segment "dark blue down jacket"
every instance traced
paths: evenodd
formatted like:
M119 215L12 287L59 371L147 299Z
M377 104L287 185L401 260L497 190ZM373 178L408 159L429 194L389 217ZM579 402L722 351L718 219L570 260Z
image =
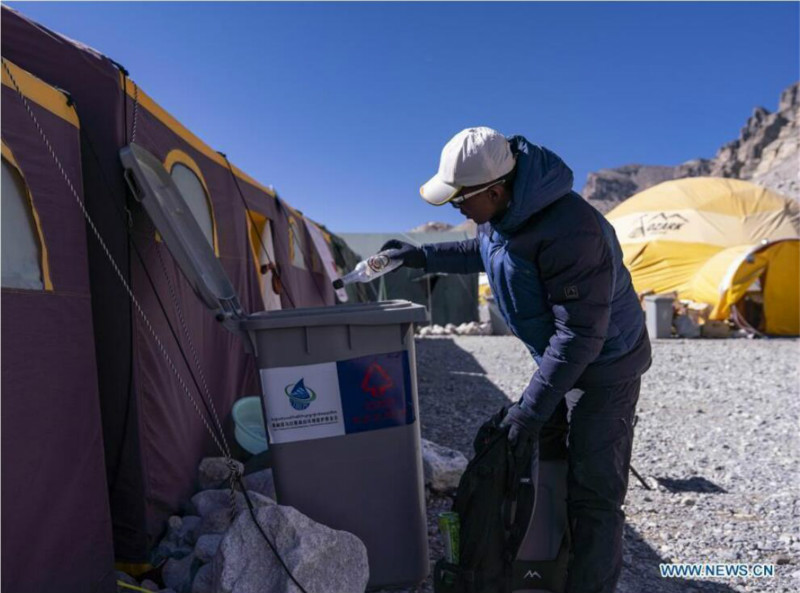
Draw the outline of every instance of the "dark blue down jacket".
M546 421L564 394L574 387L584 388L619 383L639 377L650 365L650 346L642 311L613 228L601 214L572 189L573 174L563 161L551 151L530 143L520 135L509 139L517 161L512 200L507 210L499 218L479 227L477 238L461 242L424 245L428 272L471 273L485 271L498 306L512 332L525 343L539 366L523 395L523 404L536 420Z

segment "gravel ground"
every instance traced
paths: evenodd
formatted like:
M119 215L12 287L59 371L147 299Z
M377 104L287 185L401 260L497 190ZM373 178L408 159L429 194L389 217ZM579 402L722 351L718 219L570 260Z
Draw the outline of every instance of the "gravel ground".
M726 340L655 340L653 365L643 380L632 463L654 488L648 491L632 477L625 507L627 518L623 572L618 588L619 593L770 591L792 592L800 590L800 445L798 441L800 340L758 340L734 339ZM518 398L535 367L523 345L514 337L452 337L417 339L417 357L422 437L471 455L472 440L479 425L508 400ZM666 562L704 563L734 562L775 564L776 578L682 580L661 578L658 564ZM428 508L431 560L441 557L442 550L435 524L436 513L450 508L450 498L429 495ZM432 592L430 579L415 591Z

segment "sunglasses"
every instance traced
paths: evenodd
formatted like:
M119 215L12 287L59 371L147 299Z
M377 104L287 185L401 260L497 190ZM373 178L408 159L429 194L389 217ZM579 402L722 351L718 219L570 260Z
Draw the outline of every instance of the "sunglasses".
M499 181L495 181L486 186L482 188L469 193L453 197L449 202L452 206L457 208L464 202L468 199L486 191L497 185L502 185L507 181L504 179Z

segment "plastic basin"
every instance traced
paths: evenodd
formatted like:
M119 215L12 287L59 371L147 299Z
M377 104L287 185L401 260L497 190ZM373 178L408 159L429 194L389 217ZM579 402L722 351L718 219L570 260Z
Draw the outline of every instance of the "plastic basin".
M235 437L240 446L253 455L261 453L267 450L268 446L260 396L250 396L237 400L232 409L232 414L235 427Z

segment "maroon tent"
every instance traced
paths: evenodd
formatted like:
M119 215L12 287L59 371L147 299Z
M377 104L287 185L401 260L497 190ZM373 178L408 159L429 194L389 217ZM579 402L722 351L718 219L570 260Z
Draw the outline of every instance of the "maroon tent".
M65 95L3 58L2 70L2 265L2 591L51 592L115 591L112 536L105 472L84 218L75 200L83 198L78 116ZM42 139L39 128L51 144L75 190L74 196Z
M229 414L234 399L259 391L253 358L244 352L242 341L222 328L190 289L150 221L125 185L118 151L133 140L160 159L185 196L248 313L268 308L331 305L335 300L302 215L197 138L138 88L119 65L99 53L46 29L4 6L2 10L2 56L68 93L81 121L80 138L86 207L121 274L129 284L144 316L138 314L105 251L90 232L88 243L92 314L106 464L116 559L128 563L148 563L148 552L164 530L165 522L193 492L197 462L205 455L220 454L186 391L190 392L210 424L212 407L223 421L228 442L233 442ZM157 334L164 347L163 352L152 334Z

